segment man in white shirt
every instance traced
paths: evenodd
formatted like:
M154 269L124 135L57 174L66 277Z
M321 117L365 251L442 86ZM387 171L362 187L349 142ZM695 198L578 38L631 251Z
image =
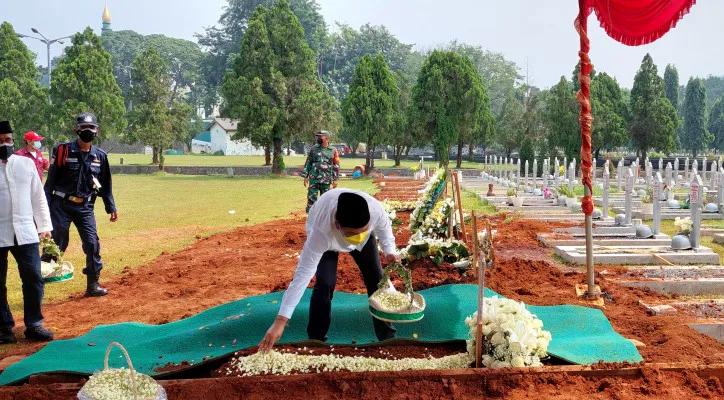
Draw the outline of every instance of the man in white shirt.
M8 253L12 253L17 263L22 284L24 307L25 337L31 340L48 341L53 339L53 333L42 326L43 318L41 307L44 291L44 284L40 270L39 236L49 238L52 227L48 206L38 173L32 160L25 157L14 155L14 141L9 121L0 121L0 310L0 344L14 343L18 340L12 330L15 324L7 300L7 289L6 284L8 264Z
M378 239L388 262L399 262L401 258L397 255L395 241L388 215L377 200L365 193L346 189L333 189L321 196L310 210L306 225L307 238L302 251L294 277L283 297L278 315L259 345L259 351L268 352L281 337L285 327L313 276L317 276L310 302L309 321L307 332L310 339L324 341L331 322L331 304L335 286L338 256L338 252L349 252L360 269L369 297L374 293L383 274L377 244ZM373 318L375 333L380 341L394 337L396 331L391 324Z

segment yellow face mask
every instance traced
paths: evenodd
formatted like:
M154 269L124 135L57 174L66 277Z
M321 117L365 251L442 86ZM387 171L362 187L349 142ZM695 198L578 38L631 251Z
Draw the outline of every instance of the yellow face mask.
M368 237L369 233L370 232L362 232L362 233L349 236L345 236L345 239L351 244L356 246L361 244Z

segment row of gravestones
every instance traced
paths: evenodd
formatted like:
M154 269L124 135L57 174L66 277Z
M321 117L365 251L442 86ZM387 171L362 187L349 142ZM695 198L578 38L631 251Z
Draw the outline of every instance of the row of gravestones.
M576 182L576 162L574 158L569 165L566 157L563 161L563 165L568 165L565 174L561 174L561 165L559 159L555 156L551 175L551 158L543 159L542 175L538 176L538 160L534 160L532 164L532 172L530 163L526 159L522 173L519 159L514 162L512 158L493 156L486 156L485 160L488 172L483 176L495 178L507 186L519 188L531 193L538 185L538 179L542 178L541 190L552 184L568 183L568 188L571 192ZM679 158L675 159L673 167L670 161L663 169L663 159L658 160L658 173L663 175L664 183L671 193L676 186L689 187L692 175L699 175L703 182L708 182L709 188L717 190L717 204L720 212L724 212L724 208L718 205L724 203L722 177L724 170L721 160L711 162L708 174L706 167L706 159L702 159L702 165L695 159L689 169L689 157L684 160L684 174L678 174L679 168ZM644 185L648 188L653 188L654 170L653 165L647 158L644 162L644 178L640 177L641 169L637 158L629 168L634 172L634 185ZM617 163L616 172L616 188L621 191L626 171L623 158ZM595 184L598 174L594 159L591 181ZM603 165L607 168L612 165L609 161ZM602 188L606 185L598 184Z
M661 174L662 160L659 160L659 171L654 174L650 161L646 160L646 176L645 183L653 190L653 235L660 234L661 218L661 201L666 181L669 188L669 196L673 196L673 187L682 180L673 176L671 162L664 169L665 181ZM524 180L521 179L520 168L520 160L516 161L514 169L512 159L501 159L498 165L498 159L492 156L489 172L483 175L487 177L493 177L500 181L514 183L515 187L520 187L522 183L527 190L531 189L529 177L533 178L533 187L537 187L537 159L533 163L533 172L531 176L528 161L525 161ZM694 160L691 171L688 170L688 157L685 161L686 177L691 176L691 181L685 186L689 186L690 192L690 208L692 224L692 230L689 236L692 247L699 247L704 182L698 168L697 160ZM631 225L634 185L640 182L638 176L634 171L639 171L637 159L629 168L624 170L623 161L619 161L617 168L617 185L620 192L622 177L625 183L625 225ZM555 182L566 182L572 192L575 181L575 158L569 166L567 178L562 177L559 172L560 164L556 156L554 170L552 175L543 174L543 190L548 184L551 179ZM710 180L713 186L717 185L718 193L717 201L719 212L723 212L721 202L724 190L724 167L717 161L713 162ZM610 175L609 163L604 163L601 186L603 190L602 216L607 216L609 207ZM550 171L550 159L543 159L543 171ZM702 174L707 172L704 166ZM564 158L564 166L568 162ZM678 164L677 158L674 164Z

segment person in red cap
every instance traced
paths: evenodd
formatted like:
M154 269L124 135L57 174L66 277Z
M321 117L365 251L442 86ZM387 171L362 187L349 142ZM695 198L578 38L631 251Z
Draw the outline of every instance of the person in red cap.
M33 159L42 183L43 178L43 171L48 171L49 167L49 161L43 157L40 150L41 146L41 141L45 139L34 132L30 131L25 134L24 138L25 146L14 154L26 157Z

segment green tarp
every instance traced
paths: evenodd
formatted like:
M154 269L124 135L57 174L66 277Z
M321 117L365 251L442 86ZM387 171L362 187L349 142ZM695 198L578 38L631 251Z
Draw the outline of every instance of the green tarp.
M38 373L69 372L89 375L102 368L106 348L112 342L120 342L128 350L135 368L140 372L153 376L162 374L154 370L169 363L180 364L184 361L197 364L257 345L275 317L283 292L246 298L210 309L190 318L159 326L130 323L98 326L85 335L74 339L51 342L37 353L7 368L0 376L0 385L11 384ZM552 333L549 354L576 364L590 364L602 360L608 362L638 362L643 361L634 345L613 330L608 320L600 310L576 306L563 305L546 307L528 306L529 310L544 322L544 328ZM424 319L415 323L397 325L398 338L413 339L413 334L417 334L417 341L427 343L468 339L468 331L463 321L477 309L477 285L447 285L421 291L427 303ZM328 343L338 345L363 345L376 342L368 309L367 296L337 292L334 297L332 319ZM306 329L310 291L308 288L283 336L280 343L297 343L307 340ZM113 350L110 359L110 367L124 367L125 363L119 350ZM486 297L497 294L486 290Z

